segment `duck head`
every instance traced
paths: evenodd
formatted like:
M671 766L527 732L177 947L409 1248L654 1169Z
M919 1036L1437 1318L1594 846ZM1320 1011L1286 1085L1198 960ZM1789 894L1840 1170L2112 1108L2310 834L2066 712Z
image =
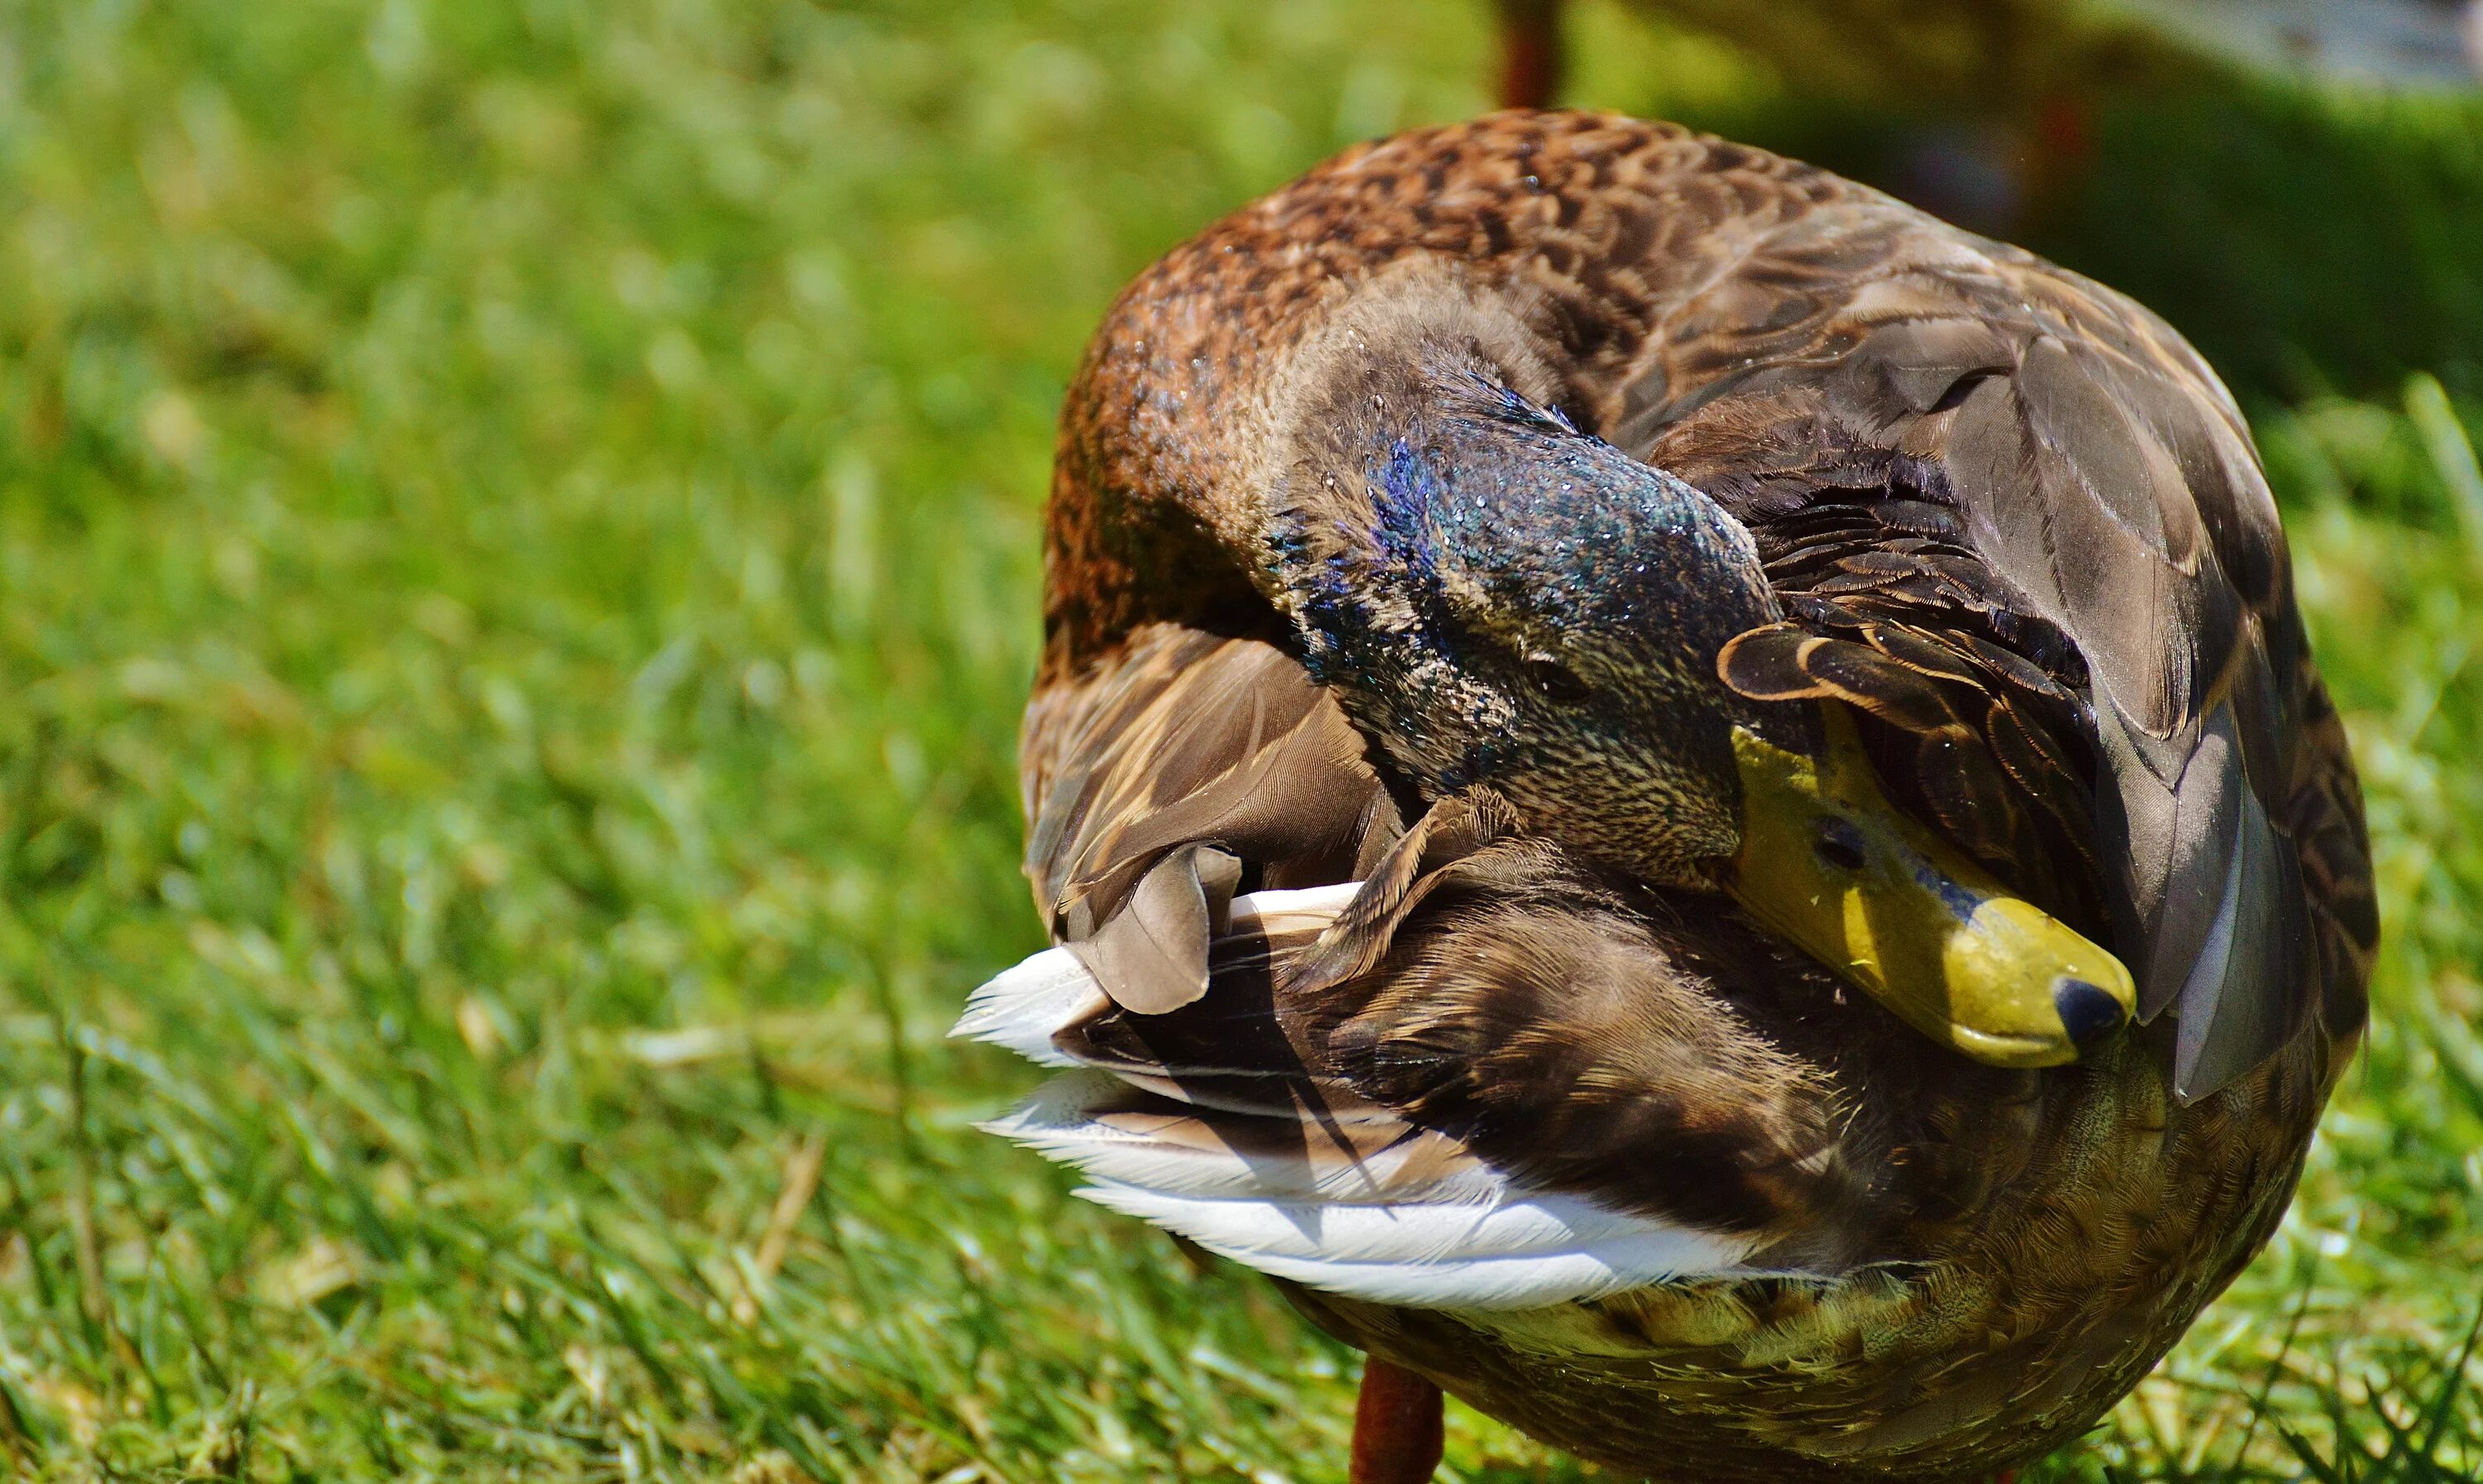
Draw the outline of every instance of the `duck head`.
M2135 995L2126 970L2105 951L2016 895L1886 801L1844 714L1831 702L1757 701L1736 693L1719 676L1719 654L1734 637L1782 618L1748 529L1696 489L1579 431L1561 413L1510 388L1479 358L1431 351L1364 381L1313 414L1269 525L1269 559L1307 666L1429 798L1485 786L1508 801L1528 828L1614 871L1662 887L1728 892L1755 918L1935 1037L1987 1062L2023 1067L2062 1063L2126 1020Z
M1482 785L1503 794L1533 829L1620 870L1662 885L1719 889L1740 838L1735 730L1747 729L1790 752L1817 751L1816 721L1804 708L1740 698L1719 680L1715 656L1733 636L1781 618L1748 530L1694 488L1577 431L1565 418L1469 367L1446 367L1372 395L1352 448L1319 473L1320 489L1279 522L1275 555L1287 576L1306 665L1430 795Z

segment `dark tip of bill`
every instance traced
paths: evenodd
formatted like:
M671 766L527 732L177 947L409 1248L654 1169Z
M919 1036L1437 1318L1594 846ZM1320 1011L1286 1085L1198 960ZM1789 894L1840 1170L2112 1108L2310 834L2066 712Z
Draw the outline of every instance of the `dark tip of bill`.
M2096 985L2076 978L2063 978L2055 982L2054 995L2056 1010L2071 1042L2083 1052L2117 1030L2123 1024L2123 1007L2111 994Z

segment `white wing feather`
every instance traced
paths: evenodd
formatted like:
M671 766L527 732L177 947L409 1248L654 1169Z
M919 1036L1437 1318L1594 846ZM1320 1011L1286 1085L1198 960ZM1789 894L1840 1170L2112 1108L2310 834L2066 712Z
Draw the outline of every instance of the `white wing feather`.
M1589 1298L1669 1279L1734 1270L1750 1252L1752 1240L1607 1207L1581 1197L1528 1189L1445 1135L1402 1123L1298 1123L1137 1098L1131 1083L1090 1069L1053 1078L1011 1114L983 1126L1083 1172L1093 1182L1079 1193L1110 1208L1149 1221L1239 1263L1319 1289L1375 1302L1436 1309L1522 1310ZM1036 954L977 990L952 1034L1003 1046L1046 1066L1079 1067L1052 1042L1056 1029L1104 1006L1103 991L1066 949ZM1315 931L1351 901L1357 883L1244 896L1232 903L1233 936Z

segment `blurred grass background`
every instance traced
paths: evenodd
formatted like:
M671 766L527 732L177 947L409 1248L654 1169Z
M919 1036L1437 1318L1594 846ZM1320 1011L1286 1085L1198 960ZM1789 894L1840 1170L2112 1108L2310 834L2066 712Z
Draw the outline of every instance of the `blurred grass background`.
M966 988L1038 942L1016 860L1013 729L1035 647L1036 526L1055 408L1082 338L1121 280L1196 226L1353 139L1484 108L1489 31L1481 5L1339 0L745 3L740 0L300 0L255 7L23 0L0 19L0 1460L30 1478L1341 1481L1354 1364L1242 1276L1196 1273L1157 1236L1075 1203L1058 1174L967 1128L1030 1082L1028 1069L940 1039ZM2482 1471L2483 1161L2483 699L2471 651L2483 635L2483 104L2235 82L2098 101L2093 168L2033 226L2038 246L2149 297L2234 375L2286 507L2311 626L2368 780L2389 929L2370 1050L2335 1107L2282 1237L2132 1402L2034 1479L2470 1480ZM1570 99L1683 118L1869 171L1875 134L1724 43L1586 4ZM1503 1484L1596 1476L1453 1408L1450 1472Z

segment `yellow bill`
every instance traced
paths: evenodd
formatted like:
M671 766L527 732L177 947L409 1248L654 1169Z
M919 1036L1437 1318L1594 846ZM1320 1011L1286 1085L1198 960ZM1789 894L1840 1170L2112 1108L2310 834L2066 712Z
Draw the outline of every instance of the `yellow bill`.
M2066 1064L2126 1022L2136 1007L2133 977L2114 955L2021 898L1886 802L1849 718L1834 704L1823 706L1829 743L1819 759L1777 748L1740 729L1734 741L1744 795L1744 835L1729 890L1754 919L1840 973L1915 1028L1981 1062L2018 1069Z

